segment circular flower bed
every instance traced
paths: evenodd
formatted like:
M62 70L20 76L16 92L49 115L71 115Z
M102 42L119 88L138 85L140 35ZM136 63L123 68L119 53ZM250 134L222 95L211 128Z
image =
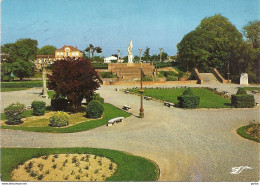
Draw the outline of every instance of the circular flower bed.
M94 155L86 154L53 154L55 155L42 156L38 158L33 158L27 161L23 164L18 166L15 170L12 171L12 180L17 181L104 181L108 177L112 176L116 170L117 165L107 158Z

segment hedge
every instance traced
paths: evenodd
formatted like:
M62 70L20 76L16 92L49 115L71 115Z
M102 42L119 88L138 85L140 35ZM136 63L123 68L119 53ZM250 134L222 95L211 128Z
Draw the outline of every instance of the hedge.
M92 63L92 66L96 69L108 69L108 64L104 63Z
M255 104L255 100L253 95L245 94L234 94L236 95L231 95L231 102L232 106L234 106L236 108L253 108Z
M200 102L200 98L199 96L183 95L182 96L178 96L177 98L179 101L179 106L183 108L192 109L196 108L198 107Z
M42 81L23 81L21 82L1 82L1 88L29 88L38 87L42 87Z

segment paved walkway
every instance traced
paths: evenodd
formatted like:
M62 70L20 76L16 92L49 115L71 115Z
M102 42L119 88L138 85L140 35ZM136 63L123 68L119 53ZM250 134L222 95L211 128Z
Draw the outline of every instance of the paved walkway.
M111 86L103 86L99 91L102 97L108 102L120 107L126 104L131 106L133 115L123 122L112 127L101 126L92 130L77 133L61 134L39 133L9 130L2 130L2 146L7 147L91 147L113 149L127 152L148 158L156 162L160 166L161 174L159 181L259 181L259 143L244 139L236 134L236 129L241 126L247 124L253 120L259 120L259 109L209 109L185 110L165 107L161 103L153 101L144 101L145 119L138 119L140 97L135 95L114 91L115 87ZM245 170L236 175L229 173L232 167L238 167L241 166L248 166L254 168L251 170Z

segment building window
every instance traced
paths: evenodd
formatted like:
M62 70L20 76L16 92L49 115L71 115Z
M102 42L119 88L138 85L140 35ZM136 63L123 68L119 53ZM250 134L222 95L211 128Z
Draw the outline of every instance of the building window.
M72 52L72 56L74 56L74 52Z
M59 52L57 52L57 56L59 56Z
M67 51L66 54L67 58L69 55L69 53Z
M63 54L63 52L61 52L61 57Z
M78 54L80 53L76 52L76 56L80 55Z

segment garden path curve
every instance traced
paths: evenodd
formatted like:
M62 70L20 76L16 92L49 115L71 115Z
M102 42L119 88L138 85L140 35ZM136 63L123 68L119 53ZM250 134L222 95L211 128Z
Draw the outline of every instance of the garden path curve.
M114 90L115 86L102 86L99 92L106 102L113 104L120 107L126 104L131 106L133 115L120 123L110 127L103 126L87 131L76 133L60 134L25 132L27 131L1 130L2 147L89 147L104 148L124 151L150 159L154 161L159 165L161 172L159 181L259 181L259 143L254 142L243 138L236 134L236 129L241 126L246 124L253 120L259 120L259 109L208 109L186 110L164 107L161 102L151 101L144 101L145 117L144 119L137 118L140 105L140 97L135 95L125 94ZM254 168L251 170L247 169L236 175L230 173L232 167L247 166Z

